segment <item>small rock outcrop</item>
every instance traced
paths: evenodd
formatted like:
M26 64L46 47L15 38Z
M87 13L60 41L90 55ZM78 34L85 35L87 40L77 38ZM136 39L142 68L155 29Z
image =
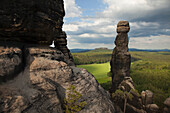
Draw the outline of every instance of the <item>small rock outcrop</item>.
M118 88L119 84L123 81L124 77L129 77L130 75L130 69L131 57L129 52L128 51L128 34L127 34L129 31L130 30L129 23L128 21L120 21L117 26L117 32L118 34L115 40L115 44L116 46L113 51L112 56L111 63L110 61L111 66L112 78L112 90L113 92Z
M168 98L164 101L165 108L164 106L164 108L163 113L170 113L170 97Z
M159 113L159 107L155 104L148 104L147 106L146 104L146 109L147 113Z
M151 90L145 90L147 91L142 91L141 94L143 102L144 105L153 104L153 96L154 96L153 92L149 91Z
M111 100L108 92L104 90L96 80L93 75L88 72L84 69L79 68L75 67L72 57L71 53L67 47L66 33L62 29L63 22L63 18L65 14L64 9L63 0L1 0L0 3L0 71L0 113L64 113L64 99L68 97L67 88L72 85L76 87L76 91L78 91L82 96L78 101L82 102L86 102L86 104L83 108L79 110L79 113L114 113L115 111L114 106ZM54 40L55 48L50 48L49 46Z

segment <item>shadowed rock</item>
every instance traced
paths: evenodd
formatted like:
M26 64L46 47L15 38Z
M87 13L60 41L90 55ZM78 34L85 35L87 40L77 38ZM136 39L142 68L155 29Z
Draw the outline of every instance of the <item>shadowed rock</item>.
M169 113L170 111L170 97L168 98L164 101L165 108L164 106L164 108L163 113Z
M0 3L0 45L9 45L9 43L19 42L20 43L30 44L35 46L35 44L39 45L48 46L54 41L55 43L55 47L65 54L68 58L69 59L73 61L72 55L67 47L67 42L66 37L67 39L66 33L62 30L63 22L63 18L65 15L63 0L1 0ZM14 45L18 46L17 44Z
M127 33L128 33L130 29L128 21L120 21L117 26L117 32L118 34L116 38L115 43L116 47L114 49L112 54L112 58L110 64L111 64L112 80L112 90L113 92L118 88L119 84L123 81L124 77L128 77L130 73L130 69L131 57L129 52L128 51L128 37Z
M59 35L61 33L62 29L63 22L63 18L65 14L63 4L63 0L1 0L0 3L0 41L13 41L29 43L34 44L32 43L39 44L43 44L47 45L51 44L55 37Z

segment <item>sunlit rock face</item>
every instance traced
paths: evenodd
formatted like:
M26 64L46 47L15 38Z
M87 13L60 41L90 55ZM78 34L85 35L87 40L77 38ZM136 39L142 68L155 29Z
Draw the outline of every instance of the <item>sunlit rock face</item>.
M112 58L110 64L111 64L112 80L112 90L114 91L118 88L119 84L123 81L124 77L128 77L130 73L130 69L131 57L129 52L128 51L128 34L127 34L129 31L130 30L129 23L128 21L120 21L117 25L117 32L118 34L116 38L115 43L116 47L114 49L112 54Z

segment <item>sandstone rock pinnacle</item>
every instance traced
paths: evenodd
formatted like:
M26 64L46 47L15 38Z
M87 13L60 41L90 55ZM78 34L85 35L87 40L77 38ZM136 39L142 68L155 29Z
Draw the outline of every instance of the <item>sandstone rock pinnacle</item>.
M129 76L130 70L131 57L129 52L128 51L128 34L127 34L129 31L130 30L129 23L128 21L120 21L117 26L117 31L118 35L116 36L115 43L116 47L114 49L112 54L112 58L110 64L111 64L112 80L112 91L114 91L118 88L119 84L123 81L124 78Z

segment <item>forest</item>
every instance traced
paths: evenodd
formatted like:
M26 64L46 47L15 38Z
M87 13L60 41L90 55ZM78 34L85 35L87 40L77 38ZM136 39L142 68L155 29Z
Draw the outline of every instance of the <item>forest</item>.
M134 52L130 52L131 56L131 66L130 75L132 78L134 82L134 84L139 93L144 90L148 90L147 89L151 90L154 94L154 102L161 107L163 107L163 101L169 96L170 92L170 58L170 52L144 52L132 51ZM93 74L99 83L108 91L111 85L110 64L109 62L111 58L112 54L112 50L92 50L92 51L81 53L73 53L74 62L76 63L77 67L84 68L86 69Z

